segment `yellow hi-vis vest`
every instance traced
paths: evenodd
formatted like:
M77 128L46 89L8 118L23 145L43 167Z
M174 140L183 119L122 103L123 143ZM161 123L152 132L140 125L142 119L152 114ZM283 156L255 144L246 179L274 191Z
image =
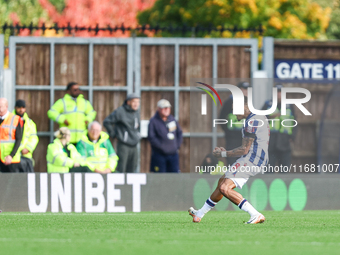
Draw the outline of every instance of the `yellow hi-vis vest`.
M77 143L82 137L86 129L86 125L85 121L92 122L96 116L96 112L93 108L91 104L88 100L84 99L83 95L81 94L74 100L68 93L64 97L56 101L47 114L49 118L58 123L60 127L66 127L70 130L71 134L71 143ZM69 123L68 127L63 123L66 119Z
M63 148L63 146L60 140L61 139L55 139L52 143L48 145L46 158L47 160L47 172L50 173L68 173L69 169L73 167L74 163L78 163L83 166L86 166L86 164L83 160L81 156L78 152L73 144L69 144L68 143L67 148L70 152L70 156L69 158L67 154Z
M3 121L0 126L0 148L1 160L4 164L5 160L5 157L11 154L15 144L15 137L16 129L20 122L22 126L22 121L20 117L10 112L9 112L7 116ZM20 152L19 149L12 159L12 163L19 163L20 161Z
M109 139L109 135L105 132L101 132L99 140L95 143L89 140L88 135L84 134L83 138L78 142L76 147L78 151L83 157L83 159L87 162L90 169L92 172L96 169L102 171L108 168L113 172L115 171L118 162L118 158L112 145Z
M32 158L32 155L39 141L39 139L37 135L37 130L36 125L33 120L28 117L27 113L24 113L23 118L25 122L24 121L24 126L22 139L21 144L18 150L20 153L24 148L28 149L29 152L23 156L27 158ZM12 112L15 113L15 111Z

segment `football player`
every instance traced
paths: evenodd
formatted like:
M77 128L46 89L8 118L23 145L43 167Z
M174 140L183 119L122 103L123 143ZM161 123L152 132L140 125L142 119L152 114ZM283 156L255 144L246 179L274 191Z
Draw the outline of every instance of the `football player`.
M254 208L241 194L234 190L236 187L242 189L243 185L248 181L249 177L256 175L262 171L262 167L267 165L268 161L268 149L270 130L266 116L256 115L250 112L247 102L247 97L245 97L244 111L244 115L236 115L238 120L246 119L242 130L242 145L232 150L227 150L222 147L216 147L213 152L213 155L218 158L221 157L239 157L238 159L221 178L220 178L216 189L206 201L202 208L197 210L191 207L188 211L193 218L193 222L199 223L204 216L204 215L212 209L224 196L241 209L250 214L250 219L246 224L253 224L262 223L265 221L265 217Z

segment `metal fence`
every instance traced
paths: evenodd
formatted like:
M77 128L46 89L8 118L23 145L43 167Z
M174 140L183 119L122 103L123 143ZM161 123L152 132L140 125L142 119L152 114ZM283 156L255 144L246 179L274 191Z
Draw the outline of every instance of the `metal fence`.
M74 44L77 45L88 45L88 84L82 84L81 89L88 92L88 97L90 102L93 103L93 93L96 91L124 91L130 94L133 90L133 70L132 47L132 41L129 39L112 38L114 39L99 39L93 38L89 39L81 38L53 38L31 37L10 37L9 46L10 50L9 54L10 58L9 66L12 71L13 83L14 83L13 90L15 95L17 90L45 90L50 92L50 108L58 98L55 98L55 91L65 90L65 84L55 84L55 55L59 54L55 52L55 46L63 44L68 45ZM126 76L127 83L122 86L93 86L93 49L94 45L127 45L127 78ZM50 48L50 77L49 84L39 85L18 85L16 82L16 53L18 44L47 44ZM53 122L51 119L50 124L51 128L49 132L38 132L38 136L50 136L51 142L53 139ZM14 108L13 101L12 101L11 108Z
M178 120L180 116L179 111L180 111L179 98L180 92L190 92L190 84L187 86L180 86L180 69L179 52L181 46L205 46L212 47L212 77L201 77L204 78L218 78L218 46L245 46L249 47L250 55L251 53L250 72L251 74L258 70L257 58L258 56L258 43L257 39L214 39L170 38L137 38L135 41L135 63L136 85L136 91L139 95L144 91L170 91L174 93L174 110L175 108L174 117ZM145 45L170 45L174 46L174 86L150 86L141 84L141 47ZM217 136L213 133L202 134L207 137L213 137L213 149L217 144ZM214 106L212 115L217 119L217 110ZM184 133L184 137L191 137L195 134Z
M37 31L41 32L43 36L47 30L52 30L57 34L60 32L66 33L68 35L72 35L78 32L86 31L93 34L93 35L97 36L99 32L109 32L110 35L115 32L122 32L123 34L128 32L144 34L146 31L156 33L161 32L165 32L175 37L176 35L181 34L182 37L188 36L198 36L204 34L219 33L221 36L224 31L228 31L232 33L240 32L244 31L251 32L256 32L260 35L262 35L264 30L261 24L258 27L244 28L238 26L228 27L221 26L215 27L211 24L207 26L198 24L192 27L185 24L182 26L176 26L168 25L170 26L152 25L147 24L139 25L135 27L125 26L122 24L119 26L110 26L110 24L104 27L97 24L94 26L73 26L69 23L66 25L61 25L56 23L52 26L47 26L44 22L40 25L34 25L32 21L29 25L13 24L9 24L5 23L4 25L0 26L0 30L5 34L8 30L12 36L19 34L23 31L28 30L30 35Z
M12 90L15 98L10 98L10 108L13 109L15 99L18 95L23 96L35 103L42 104L34 119L45 123L43 128L38 131L38 136L48 138L38 151L43 152L48 143L53 140L53 133L56 127L52 120L47 120L46 112L62 94L65 89L66 81L74 80L80 83L82 89L91 103L98 105L99 121L103 120L104 113L101 112L106 103L111 105L105 111L105 115L114 109L112 102L105 102L105 94L117 95L120 101L128 93L135 92L142 96L141 113L145 120L149 119L154 111L156 99L165 93L173 100L174 117L181 123L183 114L182 107L189 98L190 87L189 78L220 78L230 74L234 78L251 78L253 73L258 70L258 39L208 39L186 38L73 38L20 37L11 36L9 40L9 65L12 72ZM119 82L114 81L107 83L98 82L98 79L114 75L110 73L113 69L98 70L109 65L115 65L119 62L120 70L116 70L122 78ZM217 145L217 138L224 135L211 132L197 135L195 136L212 138L212 149ZM151 153L149 149L141 154L141 166L148 165L148 159ZM241 73L226 74L228 68L247 70ZM184 127L184 134L185 139L192 137L188 127ZM72 68L73 74L62 73L62 69ZM182 153L182 160L188 152L188 142ZM217 117L217 109L213 107L212 117ZM147 141L143 139L141 147L146 148ZM152 76L154 80L149 84L148 74ZM159 84L158 80L165 78L164 84ZM189 163L183 163L181 168L185 169ZM193 65L198 67L192 76ZM120 104L117 100L114 104L115 108ZM105 56L105 52L110 52L110 57ZM141 171L147 172L147 168L142 168ZM200 59L198 64L192 64ZM272 68L268 63L266 68ZM111 47L124 47L118 49ZM151 61L150 54L154 56ZM151 68L154 73L149 73ZM104 53L99 54L103 49ZM35 81L39 81L38 85Z

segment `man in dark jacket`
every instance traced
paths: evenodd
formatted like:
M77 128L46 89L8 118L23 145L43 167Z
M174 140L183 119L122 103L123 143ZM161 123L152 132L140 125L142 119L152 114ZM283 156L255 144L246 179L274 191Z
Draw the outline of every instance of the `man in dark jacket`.
M241 131L243 127L243 121L241 120L239 125L233 123L238 122L237 118L233 113L232 104L233 106L233 99L232 94L223 104L222 108L219 115L219 119L225 119L229 122L225 125L220 125L224 132L225 133L226 149L229 150L233 149L239 146L241 146L242 140L242 135ZM247 88L249 87L249 83L247 82L241 82L239 83L238 83L237 87L241 89L245 97L246 95L247 97ZM235 157L228 157L227 160L227 165L231 165L239 158ZM230 125L230 124L232 120L233 125Z
M168 172L179 173L179 158L178 151L182 142L182 131L178 123L173 116L170 114L171 110L171 105L169 101L162 98L157 104L157 111L155 115L150 119L148 130L148 138L151 144L152 150L151 162L150 169L151 172Z
M140 102L140 97L135 94L129 94L126 99L123 105L118 108L114 111L105 119L103 123L109 134L111 138L116 137L118 141L117 148L117 154L119 158L118 165L116 170L121 173L128 172L135 172L137 167L138 159L138 154L137 145L140 140L140 114L139 110Z

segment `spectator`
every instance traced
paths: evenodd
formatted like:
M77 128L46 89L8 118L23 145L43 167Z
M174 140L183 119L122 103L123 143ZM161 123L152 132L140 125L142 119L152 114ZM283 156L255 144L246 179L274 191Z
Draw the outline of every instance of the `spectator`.
M37 134L37 130L36 125L33 120L29 118L26 112L26 105L24 100L17 100L15 104L15 110L12 112L19 116L23 122L23 132L22 141L20 146L18 150L21 154L20 162L18 165L18 172L30 172L30 173L34 172L32 155L39 141Z
M0 165L0 172L18 172L18 163L20 163L20 152L18 151L22 139L23 123L20 117L8 111L8 101L4 98L0 98L0 158L1 156Z
M138 154L137 145L140 140L140 114L139 110L140 102L140 97L135 94L129 94L126 99L123 105L118 108L109 115L104 121L104 125L108 132L110 137L112 138L116 137L118 141L117 146L117 152L119 159L117 169L118 172L135 172L137 167L138 159Z
M87 125L95 119L96 113L93 108L90 102L84 98L82 94L80 94L80 89L78 84L74 82L70 82L66 88L66 95L62 98L56 101L52 107L47 113L49 118L58 123L60 127L67 127L71 132L71 138L70 142L75 145L82 138L83 134L86 129Z
M57 173L80 172L91 172L89 168L87 167L87 163L83 161L82 156L78 152L74 145L70 143L71 133L66 127L62 127L54 134L56 138L52 143L48 145L46 158L47 160L47 173Z
M8 111L8 102L6 98L0 98L0 154L1 158L0 163L0 171L3 172L14 172L14 173L18 171L18 165L20 162L20 154L19 149L22 138L23 123L20 117Z
M291 162L291 143L295 136L296 129L291 127L285 127L280 123L285 119L294 119L294 109L288 104L286 110L286 115L281 115L281 93L282 85L276 85L278 92L278 101L276 111L270 115L266 117L269 119L274 119L277 121L269 121L270 130L271 130L268 150L269 156L269 165L274 166L279 165L286 166L290 166ZM272 108L272 100L267 100L265 104L262 109L265 110ZM294 126L294 122L290 123L287 120L285 123L286 126Z
M91 170L95 172L105 174L110 173L115 171L118 162L118 158L115 152L109 139L109 135L102 131L102 126L96 121L93 122L88 125L88 133L84 135L82 139L77 143L77 148L78 152L82 155L89 164Z
M219 119L225 119L229 122L225 125L220 125L223 130L225 134L226 149L229 150L233 149L239 146L241 146L242 139L242 135L241 131L243 127L243 120L239 121L241 124L235 124L237 121L238 123L237 118L233 113L233 97L231 94L230 97L224 102L221 110L219 115ZM249 83L247 82L241 82L239 83L238 83L237 87L241 89L245 97L246 95L247 97L247 88L249 87ZM239 158L235 157L228 157L227 160L227 165L231 165ZM233 123L233 125L230 124Z
M168 172L179 173L179 158L178 151L182 142L182 131L178 123L173 116L170 114L171 110L171 105L169 101L162 98L157 104L157 111L154 116L150 119L148 131L148 138L150 142L152 148L152 152L150 170L152 172Z

